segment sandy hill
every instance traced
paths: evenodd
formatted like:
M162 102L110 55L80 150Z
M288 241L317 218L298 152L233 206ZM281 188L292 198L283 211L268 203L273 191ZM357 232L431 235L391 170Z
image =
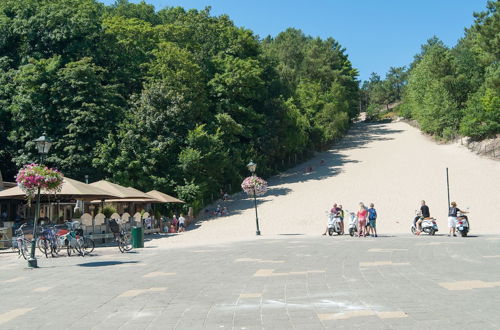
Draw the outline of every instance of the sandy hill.
M451 199L457 202L459 207L470 207L471 234L485 234L500 233L498 209L500 202L500 162L477 156L461 146L453 144L439 145L404 122L387 123L357 123L346 137L329 151L319 154L315 158L269 180L270 190L264 197L260 197L258 207L261 231L264 237L299 234L320 235L326 224L325 212L336 202L342 204L344 209L356 210L359 202L374 203L379 214L378 229L381 234L409 233L410 222L421 200L425 199L431 210L431 215L437 218L441 233L447 232L447 198L445 168L449 167ZM237 194L232 201L226 203L232 215L199 222L197 228L178 236L167 239L162 244L182 244L230 241L255 237L255 215L252 200L241 194ZM310 165L314 169L312 173L305 173L304 169ZM322 158L326 164L319 165Z

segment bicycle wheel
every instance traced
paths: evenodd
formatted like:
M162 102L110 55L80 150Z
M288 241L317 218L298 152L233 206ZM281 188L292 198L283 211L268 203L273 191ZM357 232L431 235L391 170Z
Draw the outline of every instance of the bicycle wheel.
M84 242L84 249L86 254L88 254L92 253L95 247L95 243L92 238L87 237L85 237L83 238Z
M47 239L43 238L41 238L37 240L37 245L40 251L48 258L48 253L50 249L49 243Z
M121 237L120 239L119 237L117 241L119 250L122 254L123 253L126 251L123 249L123 245Z
M26 261L29 258L28 245L29 242L27 240L23 240L19 243L20 245L19 247L20 253Z
M57 236L54 242L54 251L57 255L60 252L64 244L64 240L61 239L61 237Z
M119 242L119 245L121 245L121 249L123 249L123 251L121 252L133 250L132 249L131 234L129 233L124 233Z
M84 241L82 237L78 237L80 238L77 238L75 244L75 248L79 254L83 257L85 256L86 251L84 245L85 247Z

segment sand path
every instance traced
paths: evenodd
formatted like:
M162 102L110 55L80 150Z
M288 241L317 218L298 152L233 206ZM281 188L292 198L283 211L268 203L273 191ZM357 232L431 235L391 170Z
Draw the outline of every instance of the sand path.
M378 230L381 234L409 233L410 222L421 199L425 199L431 210L431 215L437 218L441 234L447 232L447 198L445 168L449 167L451 199L463 208L470 207L471 234L500 234L500 217L498 210L500 203L500 162L480 157L457 144L439 145L403 121L380 124L356 124L342 141L327 152L319 154L311 160L269 180L270 190L265 196L259 198L258 209L262 237L289 237L294 234L309 235L320 235L326 224L325 211L331 208L333 201L342 204L344 209L356 211L359 202L374 203L379 215ZM232 215L198 222L195 228L183 234L148 243L156 246L165 247L213 244L255 238L255 216L252 199L246 198L242 192L233 196L234 200L226 203ZM306 166L314 167L313 173L303 173ZM325 159L325 165L320 165L320 159Z

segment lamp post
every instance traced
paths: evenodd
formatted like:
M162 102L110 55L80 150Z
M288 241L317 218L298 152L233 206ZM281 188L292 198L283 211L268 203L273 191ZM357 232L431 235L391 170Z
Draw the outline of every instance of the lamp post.
M256 235L261 235L259 228L258 214L257 209L256 197L255 184L253 187L254 204L255 208L256 220ZM252 176L255 176L255 172L256 170L257 164L252 161L250 161L247 165L248 170L252 173Z
M86 213L85 212L85 205L83 199L82 201L82 214ZM89 175L86 174L84 177L85 177L85 183L87 184L89 183L88 178L89 180Z
M37 199L35 215L33 227L33 235L31 243L31 251L30 256L28 260L28 266L32 268L37 268L37 260L35 257L36 242L37 226L40 210L40 187L38 187L37 194ZM36 143L39 155L40 155L40 163L43 163L43 158L49 151L52 144L52 140L46 136L46 132L42 136L32 141Z

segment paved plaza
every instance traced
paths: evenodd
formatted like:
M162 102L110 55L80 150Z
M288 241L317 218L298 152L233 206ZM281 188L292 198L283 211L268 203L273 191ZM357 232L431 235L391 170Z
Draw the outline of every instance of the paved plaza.
M416 328L491 329L500 327L500 236L486 236L465 238L440 236L413 237L408 235L373 238L365 238L283 235L234 243L173 249L156 248L154 242L170 238L152 239L145 248L122 254L115 248L99 248L89 257L40 258L37 270L27 269L25 261L12 254L0 253L0 329L7 329L304 329L349 328L384 329Z

